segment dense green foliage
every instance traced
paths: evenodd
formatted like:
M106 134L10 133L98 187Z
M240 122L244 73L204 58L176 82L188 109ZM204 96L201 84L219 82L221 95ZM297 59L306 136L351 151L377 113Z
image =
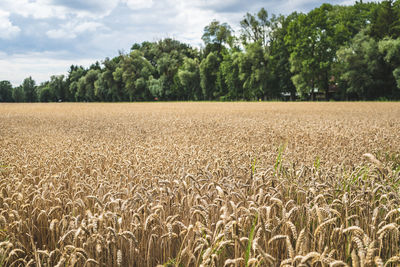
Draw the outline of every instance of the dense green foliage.
M256 14L247 13L240 22L241 30L237 35L228 24L215 20L205 27L203 36L204 46L200 50L191 46L169 38L155 42L145 42L133 45L129 53L121 53L113 59L106 58L102 63L97 62L87 69L80 66L71 66L67 75L53 76L47 81L37 86L31 77L24 80L21 86L13 88L8 81L0 82L0 102L99 101L203 100L293 100L297 99L308 100L357 100L400 99L400 1L387 0L380 3L369 3L357 2L351 6L345 6L324 4L306 14L294 12L287 16L269 16L266 10L262 9Z

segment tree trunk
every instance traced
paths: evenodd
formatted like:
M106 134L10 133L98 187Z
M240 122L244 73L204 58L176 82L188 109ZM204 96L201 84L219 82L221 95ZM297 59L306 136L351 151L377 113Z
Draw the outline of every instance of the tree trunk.
M312 82L311 95L311 101L315 101L315 92L314 87L315 89L314 78Z
M330 96L329 92L330 82L328 77L329 77L327 72L325 72L325 100L328 101L330 100Z
M290 99L291 101L295 101L296 98L295 91L292 91L290 95Z

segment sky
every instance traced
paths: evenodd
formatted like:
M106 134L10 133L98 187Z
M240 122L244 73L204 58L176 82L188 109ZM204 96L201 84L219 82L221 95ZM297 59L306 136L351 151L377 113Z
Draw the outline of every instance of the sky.
M254 14L264 7L269 14L289 14L294 11L306 12L326 2L333 4L353 4L354 1L346 0L321 1L317 0L249 0L245 1L239 0L0 0L0 80L7 80L17 87L27 77L31 76L38 83L49 80L51 75L66 74L72 64L88 67L96 61L101 61L107 57L111 58L118 55L119 51L128 52L132 44L147 41L157 41L164 38L172 38L199 48L202 44L201 37L204 29L213 19L230 24L234 30L239 31L239 22L247 12Z

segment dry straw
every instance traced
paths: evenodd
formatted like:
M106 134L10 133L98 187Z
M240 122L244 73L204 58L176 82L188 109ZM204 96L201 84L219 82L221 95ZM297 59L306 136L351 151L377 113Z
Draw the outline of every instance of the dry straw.
M156 104L4 104L0 109L0 266L286 266L396 266L400 261L399 224L400 190L399 157L395 153L400 151L400 104L394 103L160 103Z

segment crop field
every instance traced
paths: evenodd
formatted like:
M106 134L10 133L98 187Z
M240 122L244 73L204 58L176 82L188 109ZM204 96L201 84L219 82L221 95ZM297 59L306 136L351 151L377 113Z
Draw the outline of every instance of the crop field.
M258 103L163 103L79 104L65 103L43 104L0 104L0 266L284 266L398 266L400 259L400 103Z

